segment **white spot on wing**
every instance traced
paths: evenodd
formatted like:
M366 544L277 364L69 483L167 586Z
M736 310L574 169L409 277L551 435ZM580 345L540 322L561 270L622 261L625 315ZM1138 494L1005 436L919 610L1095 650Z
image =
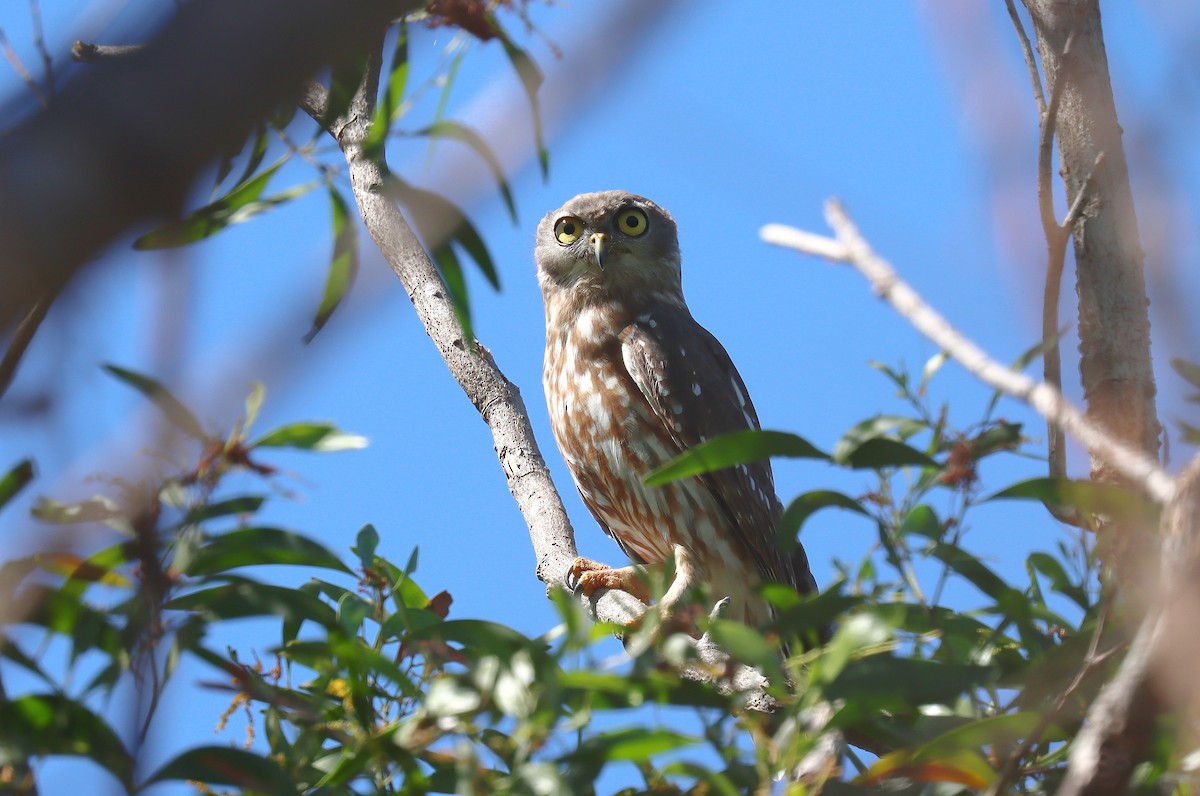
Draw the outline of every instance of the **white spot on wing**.
M702 390L699 383L693 383L692 388L693 395L700 396L702 392Z

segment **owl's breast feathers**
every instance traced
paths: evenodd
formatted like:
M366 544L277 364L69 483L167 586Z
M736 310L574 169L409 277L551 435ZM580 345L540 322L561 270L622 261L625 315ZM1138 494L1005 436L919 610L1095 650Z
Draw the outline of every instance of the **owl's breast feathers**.
M740 585L768 580L791 584L805 592L816 589L806 565L797 573L775 537L780 511L769 462L758 462L689 478L660 487L646 487L641 480L646 473L700 443L724 433L760 427L744 383L721 344L694 320L680 300L645 302L635 311L616 301L552 310L549 303L544 381L554 434L584 501L605 531L634 559L651 563L667 558L674 543L690 549L717 586L740 579ZM765 618L756 609L751 619Z

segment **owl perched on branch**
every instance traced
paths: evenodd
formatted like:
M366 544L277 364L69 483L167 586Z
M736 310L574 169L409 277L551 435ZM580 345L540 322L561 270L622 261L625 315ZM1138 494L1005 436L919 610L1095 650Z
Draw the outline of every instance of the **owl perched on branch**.
M691 317L681 289L681 258L675 221L664 209L644 198L620 190L579 195L543 219L538 228L535 255L547 319L544 384L554 435L583 500L603 529L635 563L652 565L676 558L676 575L661 604L667 610L696 584L707 583L714 598L732 597L728 617L761 625L772 616L769 607L756 593L756 586L767 580L792 585L803 593L817 590L802 547L781 551L776 532L781 511L769 462L762 461L648 488L642 477L693 446L724 433L759 428L758 418L742 379L721 344ZM571 574L586 594L605 586L645 595L635 568L614 569L582 558L575 560Z

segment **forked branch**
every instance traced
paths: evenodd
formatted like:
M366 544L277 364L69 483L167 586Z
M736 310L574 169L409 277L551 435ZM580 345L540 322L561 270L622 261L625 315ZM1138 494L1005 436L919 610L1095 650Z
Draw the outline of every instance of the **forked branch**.
M854 266L880 295L914 326L976 376L988 384L1027 403L1046 419L1059 424L1134 483L1142 487L1151 498L1165 505L1175 494L1175 482L1155 460L1142 451L1114 438L1066 399L1059 390L1011 370L992 359L954 328L897 275L891 265L872 250L840 203L832 199L825 205L826 219L837 235L833 239L778 224L765 226L760 233L765 242Z

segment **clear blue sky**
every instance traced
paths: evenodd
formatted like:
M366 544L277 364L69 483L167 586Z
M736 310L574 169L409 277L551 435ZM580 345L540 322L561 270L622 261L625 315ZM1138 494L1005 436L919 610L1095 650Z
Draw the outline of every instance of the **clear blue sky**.
M586 555L616 563L621 558L576 497L550 437L540 385L544 320L531 257L533 231L541 216L578 192L620 188L644 194L669 209L679 223L687 295L695 316L724 342L750 389L766 427L795 431L827 450L847 427L875 413L903 410L871 360L918 370L937 351L872 295L857 274L763 245L757 230L772 221L824 232L820 206L831 195L842 198L876 249L957 326L1002 361L1010 361L1038 339L1043 248L1035 203L1036 114L1019 48L1001 3L804 2L680 4L664 14L645 8L649 30L605 74L577 64L581 52L624 49L595 39L611 3L581 0L569 6L529 9L543 33L565 53L557 60L538 36L528 44L545 71L551 178L543 183L535 165L520 89L497 45L478 46L467 58L445 115L509 142L502 147L521 219L511 224L483 166L455 143L396 142L389 160L404 178L462 201L490 246L504 285L499 295L472 277L476 333L523 395ZM231 425L253 378L268 382L262 427L299 419L329 419L372 440L368 450L324 456L282 455L274 460L300 477L280 480L297 499L277 498L262 518L315 536L344 553L362 523L375 523L386 555L402 561L419 545L421 584L454 595L453 616L489 618L538 635L556 621L534 573L533 549L497 464L489 434L424 335L399 284L363 235L362 277L353 294L311 346L299 343L320 295L331 244L326 196L320 192L184 251L141 255L120 244L75 287L32 348L8 404L48 389L54 400L50 421L31 423L3 410L0 467L32 454L42 475L24 500L0 516L0 552L20 550L41 532L22 515L33 495L83 496L103 488L89 474L147 471L154 415L127 389L101 374L98 363L112 361L164 379L214 431ZM1167 362L1169 356L1200 357L1191 309L1200 298L1195 266L1200 192L1200 85L1187 43L1200 36L1200 9L1188 3L1119 2L1105 3L1105 29L1148 259L1162 419L1196 418ZM1051 548L1064 533L1030 506L988 505L975 512L967 545L1008 576L1018 576L1028 551ZM74 37L115 43L151 4L44 0L46 35L59 68ZM875 538L863 520L825 512L807 524L803 537L819 583L831 581L834 559L857 562ZM166 702L159 755L207 738L224 701L180 688ZM870 478L810 463L776 465L781 499L821 487L861 493ZM989 394L951 364L934 381L933 393L963 425L978 417ZM449 32L414 30L412 87L436 72ZM1041 462L1010 457L983 470L987 490L1044 473ZM34 65L25 4L9 0L0 23L25 61ZM1044 428L1024 408L1007 401L999 412L1041 438ZM413 112L409 130L427 124L436 92L429 92ZM275 190L312 178L299 164L279 174ZM0 97L23 90L11 70L0 67ZM229 643L262 650L270 642L249 630ZM55 792L54 779L92 770L64 765L50 772L44 792ZM1075 317L1070 272L1064 287L1063 322ZM1072 337L1064 347L1066 378L1076 382ZM297 584L307 575L283 571L271 576ZM1191 453L1173 438L1176 462ZM1076 455L1072 472L1084 476L1087 465Z

